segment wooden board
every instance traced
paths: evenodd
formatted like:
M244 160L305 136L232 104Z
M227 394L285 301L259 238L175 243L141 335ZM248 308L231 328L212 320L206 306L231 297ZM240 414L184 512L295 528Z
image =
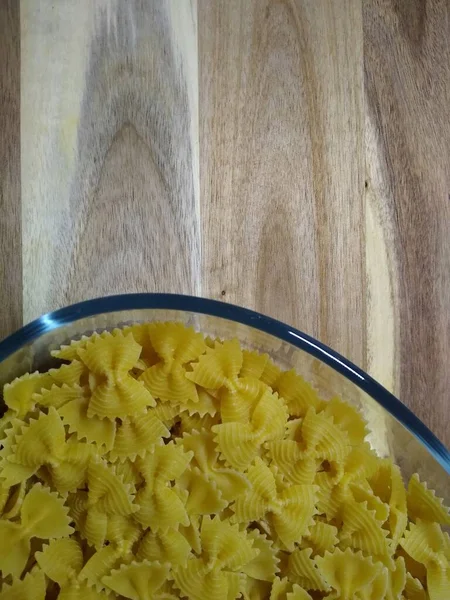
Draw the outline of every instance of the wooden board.
M201 100L200 107L201 137L201 178L204 261L204 280L209 294L257 309L293 324L320 338L360 364L365 366L364 222L363 205L364 177L364 140L361 6L357 3L341 0L325 3L316 1L276 2L233 0L225 3L200 0L199 23Z
M197 294L200 290L200 250L199 205L196 4L187 2L101 2L62 0L55 10L53 0L22 0L22 212L23 230L24 320L30 320L46 310L94 296L139 291L178 291Z
M0 339L21 326L22 322L22 247L21 224L20 165L20 5L14 0L6 0L0 3Z
M450 5L447 1L418 2L366 1L363 14L366 107L367 229L368 316L368 370L396 391L433 430L450 444L450 368L450 108Z
M363 367L404 400L448 445L450 440L448 392L450 348L450 7L445 0L398 2L394 0L128 0L59 0L20 0L8 0L0 5L0 188L1 192L0 251L0 336L48 310L86 298L119 292L164 291L199 294L251 307L281 319L321 339Z

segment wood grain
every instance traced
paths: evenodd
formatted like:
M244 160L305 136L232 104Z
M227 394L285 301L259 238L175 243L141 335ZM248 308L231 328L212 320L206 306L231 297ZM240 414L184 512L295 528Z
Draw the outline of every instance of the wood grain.
M450 354L450 153L450 4L444 0L403 2L391 0L368 1L364 2L364 56L366 91L366 153L369 185L368 210L371 220L367 238L382 240L377 247L384 258L378 265L374 251L367 261L372 296L367 321L373 325L369 338L369 370L390 386L449 446L450 442L449 407L450 371L448 367Z
M199 25L200 68L201 178L205 289L213 296L255 308L297 326L318 337L360 364L365 366L364 227L363 200L364 172L364 143L361 6L358 2L343 0L335 2L234 0L225 3L200 0Z
M22 257L20 183L20 6L16 0L5 0L0 3L0 339L17 329L22 323Z
M122 292L149 291L172 291L197 294L200 289L200 242L199 219L197 67L196 3L192 2L133 0L129 2L103 0L99 2L62 0L55 9L52 0L22 0L22 192L24 252L24 317L26 321L47 310L90 297Z
M0 9L0 337L39 314L77 300L116 292L165 291L200 294L248 306L293 324L324 341L367 370L408 404L444 442L450 445L448 389L450 385L450 6L447 0L163 0L96 0L3 0Z

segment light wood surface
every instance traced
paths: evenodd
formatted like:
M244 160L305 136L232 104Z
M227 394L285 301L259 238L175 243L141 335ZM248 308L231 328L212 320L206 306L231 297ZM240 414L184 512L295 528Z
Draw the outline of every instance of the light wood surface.
M173 1L143 2L61 0L55 9L52 0L23 0L21 4L22 74L21 135L24 305L24 320L28 321L48 309L93 296L146 290L200 292L200 229L199 216L197 11L194 3Z
M373 2L366 0L363 11L366 135L366 164L368 185L366 209L367 225L366 234L368 289L368 370L398 393L402 398L449 446L450 442L450 112L450 3L446 0L399 2L384 0Z
M445 443L449 444L450 332L450 6L447 1L345 0L97 0L20 0L10 0L0 3L0 276L0 336L44 312L86 298L119 292L164 291L197 294L247 306L281 319L321 339L371 373L413 409Z
M200 0L199 7L201 162L201 180L204 281L209 294L250 306L296 325L330 344L360 364L365 364L364 205L364 140L361 6L353 1L319 2L315 0L291 2L269 2L234 0L225 3Z

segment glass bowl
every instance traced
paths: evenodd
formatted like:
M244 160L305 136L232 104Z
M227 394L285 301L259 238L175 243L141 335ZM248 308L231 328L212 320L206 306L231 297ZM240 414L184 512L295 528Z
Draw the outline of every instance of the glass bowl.
M368 440L381 457L391 456L400 467L406 480L414 471L449 504L450 496L450 452L413 413L394 396L359 368L326 346L305 334L287 325L253 311L217 301L180 295L164 294L131 294L100 298L76 304L45 315L27 325L0 343L0 386L28 371L45 370L54 365L49 351L85 334L137 322L160 320L173 320L185 323L212 337L227 338L238 338L243 347L268 353L281 368L288 369L293 368L314 386L323 399L338 395L358 408L368 422L370 432Z

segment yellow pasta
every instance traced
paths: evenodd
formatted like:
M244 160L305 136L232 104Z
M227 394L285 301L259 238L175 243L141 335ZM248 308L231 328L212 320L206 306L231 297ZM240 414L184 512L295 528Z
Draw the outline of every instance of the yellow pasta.
M112 449L115 440L116 432L116 426L115 422L108 419L103 419L95 415L88 417L89 397L80 387L75 388L71 388L72 393L71 399L60 407L58 412L62 419L64 425L68 427L69 433L73 433L78 441L85 441L90 444L96 444L99 453L104 453ZM66 397L70 394L67 391Z
M179 427L179 434L182 435L186 433L190 433L204 429L210 430L212 427L220 422L219 414L213 417L206 413L202 418L198 414L190 415L186 412L182 412L178 423Z
M378 470L369 481L374 491L381 499L381 500L389 505L390 511L388 522L394 546L397 546L406 528L407 522L407 499L405 490L399 467L393 464L391 460L387 459L383 461L380 461Z
M126 484L130 484L136 489L143 484L143 479L138 469L138 465L133 460L127 459L122 462L118 462L114 464L115 470L115 474Z
M179 489L187 493L185 495L186 499L185 506L188 515L208 515L218 514L227 507L228 503L223 497L222 494L215 481L195 467L185 471L178 481Z
M271 587L271 583L264 581L251 578L247 578L245 585L241 592L243 600L259 600L269 598Z
M167 428L171 428L175 423L176 421L179 422L180 408L177 404L171 404L167 403L157 402L155 407L153 408L153 412L164 424Z
M127 564L133 560L133 556L129 543L123 544L110 544L102 547L89 557L80 572L78 577L81 582L85 582L88 587L99 592L104 591L106 587L102 580L106 576L114 569L119 568L121 564Z
M343 464L326 461L328 468L323 468L324 462L316 474L314 482L319 486L317 507L319 513L324 513L329 520L335 519L340 516L344 502L354 500L358 503L366 502L367 508L375 512L376 517L382 522L389 512L387 504L373 492L367 478L371 476L377 468L377 459L365 443L360 446L354 447L348 454ZM397 516L391 512L389 518ZM394 498L398 497L394 489Z
M327 591L328 585L318 568L315 559L311 558L312 548L301 549L297 548L290 554L288 564L289 574L289 578L297 582L304 588L310 590Z
M146 413L124 418L117 428L113 446L110 452L110 459L114 461L118 460L122 462L129 458L133 460L138 456L141 457L145 456L146 452L151 449L154 444L162 444L163 438L170 438L170 433L159 418L150 410Z
M293 584L287 578L281 579L277 577L274 579L270 594L270 600L312 600L311 595L297 584Z
M102 378L101 382L95 388L89 402L88 415L111 419L129 416L144 412L148 406L155 406L155 401L142 382L138 382L131 376L130 371L140 357L141 347L135 341L131 334L126 335L118 334L103 337L99 336L92 341L87 342L85 347L77 350L78 356L93 374Z
M266 388L265 384L256 378L247 376L241 377L241 372L243 364L243 353L237 340L232 340L222 343L216 342L213 349L208 348L205 354L199 358L198 362L194 364L192 372L187 372L186 377L201 387L211 390L218 390L220 393L222 422L240 421L246 422L253 405L258 399L261 392Z
M338 396L326 401L295 370L283 371L265 354L242 348L237 339L224 341L203 336L178 322L143 323L85 336L51 353L64 364L45 373L25 374L4 387L6 411L0 421L0 600L112 600L119 597L140 600L238 600L448 600L450 596L450 538L443 528L450 525L449 510L415 473L405 487L400 470L391 459L379 458L366 440L367 425L358 411Z
M13 519L18 516L24 499L27 491L26 482L22 482L10 488L6 488L7 493L4 497L4 501L2 509L2 517L5 519Z
M373 562L372 559L365 557L360 553L356 553L349 549L342 551L336 548L331 554L327 553L322 557L317 557L316 562L320 570L322 575L330 586L338 594L334 597L344 600L353 600L358 597L358 594L373 583L378 574L386 568L379 563Z
M220 462L218 452L217 454L214 439L214 434L206 429L196 430L191 433L186 433L177 441L182 444L184 449L193 453L193 457L191 463L193 467L197 467L206 475L213 479L221 493L224 499L230 502L235 499L250 487L247 477L235 469L229 468Z
M323 555L327 550L331 551L339 542L338 534L338 530L335 526L323 521L315 520L314 524L309 527L308 534L305 539L305 544L312 549L313 553L316 554Z
M38 538L44 539L65 537L74 531L69 524L68 509L64 506L63 499L47 489L43 488L41 484L37 483L28 492L23 502L20 513L20 521L0 520L0 538L2 542L0 549L0 569L3 575L10 574L14 576L20 576L27 562L31 547L31 538Z
M133 519L132 515L126 515L112 514L108 520L107 531L107 538L111 544L113 543L123 547L121 548L130 547L141 537L142 529L140 525Z
M283 436L288 414L285 406L278 396L267 391L261 395L254 407L248 423L230 422L213 426L212 430L216 435L215 441L222 456L229 465L239 470L245 470L259 453L261 446L267 442L284 437Z
M401 600L404 591L406 586L407 574L405 562L402 557L398 557L395 561L395 566L393 570L387 570L387 577L386 600Z
M5 507L8 501L10 494L11 487L4 482L0 481L0 516L2 516L5 510Z
M260 380L265 384L274 389L276 382L280 376L282 372L280 368L272 361L268 360L264 369L261 375Z
M3 398L6 405L12 411L15 417L22 418L29 412L33 410L35 406L35 402L33 399L33 395L46 387L50 387L53 382L51 377L47 374L43 374L36 372L32 374L28 373L19 378L16 378L12 383L4 385Z
M443 600L449 597L450 591L450 547L448 535L443 532L439 524L434 522L423 521L418 518L416 523L410 523L409 528L400 542L401 546L410 557L417 562L425 566L426 570L426 579L430 600Z
M305 452L313 455L323 460L332 461L338 463L342 463L346 458L350 452L351 448L347 437L344 430L335 424L333 418L326 415L325 411L316 413L311 406L307 411L301 425L301 437Z
M317 410L320 405L320 401L316 393L311 386L299 375L293 370L281 373L271 387L282 397L287 401L290 415L304 417L310 407Z
M414 474L410 479L407 492L407 508L409 517L414 520L421 519L435 521L444 525L450 526L450 515L449 511L443 504L442 499L436 497L433 491L428 489L426 483L421 482L417 474Z
M387 569L381 569L377 574L371 583L366 586L358 592L358 597L362 600L385 600L389 582L388 573L389 573Z
M144 560L141 562L133 562L129 564L123 564L119 569L111 571L110 575L104 576L102 580L107 589L119 594L123 597L133 600L139 600L149 598L158 598L157 593L162 587L168 575L169 569L169 565Z
M324 414L333 417L334 423L340 426L347 433L349 442L353 447L363 443L365 438L368 433L368 429L360 413L353 407L337 397L335 397L323 405L323 410Z
M252 560L242 567L242 571L252 580L272 582L279 568L279 563L278 552L273 541L268 538L266 534L261 533L258 529L253 529L248 533L248 538L253 541L253 548L259 552Z
M206 389L218 390L224 388L234 391L238 385L238 379L243 363L243 357L242 350L238 341L234 340L222 342L215 342L213 348L207 348L206 353L201 356L196 364L194 364L192 372L187 374L187 378L202 387Z
M354 500L360 504L365 503L369 511L373 511L376 519L381 522L384 522L388 520L390 509L389 505L385 503L378 497L374 494L372 489L367 482L350 482L348 488Z
M201 418L208 416L213 417L218 414L220 407L220 400L212 395L211 393L203 389L199 389L197 392L197 398L195 401L189 400L177 406L176 414L184 413L190 416L197 416Z
M45 600L46 590L46 585L44 573L36 570L35 572L26 574L22 580L18 579L14 579L11 584L4 585L0 592L0 600Z
M205 352L206 346L202 335L197 333L192 329L184 327L181 323L156 323L147 325L148 331L152 346L159 357L160 361L144 371L140 377L155 398L165 401L177 403L183 403L187 401L198 402L198 396L195 384L186 378L186 366Z
M226 521L222 521L218 518L212 519L206 516L202 520L201 534L202 558L193 557L188 560L186 566L181 566L174 569L174 576L175 584L182 594L194 600L200 600L206 598L221 600L227 600L227 598L237 598L244 586L246 577L241 569L260 553L253 546L253 542L245 532L239 531L237 525L233 526Z
M94 340L98 337L103 337L108 334L105 332L99 334L95 332L90 336L83 336L78 340L73 340L68 344L63 345L57 350L52 350L51 355L55 358L62 360L71 361L78 359L78 350L86 347L87 343Z
M248 478L251 485L251 489L237 498L232 508L235 514L235 521L243 523L265 518L269 519L279 539L289 549L293 549L295 542L300 542L302 537L306 532L316 511L316 486L310 485L302 485L286 486L279 490L274 474L261 458L256 458L253 465L248 470Z
M137 491L136 502L139 508L134 517L144 526L150 527L156 531L170 527L175 527L181 524L185 526L189 524L189 519L184 502L176 490L171 487L170 483L180 477L187 467L192 457L192 453L185 453L181 448L171 443L164 446L156 446L153 453L138 461L139 468L144 480L144 485Z
M74 539L61 539L54 540L44 547L42 551L36 553L36 560L42 571L49 579L57 583L60 589L58 596L58 600L83 600L87 598L89 600L106 600L107 596L106 594L93 588L85 581L80 576L83 565L83 555L82 550L78 542Z
M81 362L77 360L73 360L70 364L65 364L61 365L58 369L50 369L48 373L56 384L61 385L65 384L70 386L71 385L80 385L82 377L86 372L86 368Z
M108 521L113 515L126 516L137 512L139 508L133 501L133 491L129 485L125 484L112 468L103 462L90 462L87 471L87 478L88 492L79 492L70 499L69 504L72 516L78 529L91 545L99 549L107 538Z
M122 330L125 335L129 333L132 335L135 340L142 348L139 360L140 364L138 370L142 371L156 364L160 359L151 341L151 330L148 323L141 324L137 324L125 327Z
M252 377L260 380L267 368L270 361L268 354L263 354L253 351L242 350L242 365L239 373L240 377Z
M53 485L59 492L64 493L75 489L83 484L85 480L87 466L94 452L93 448L87 444L81 443L70 437L66 439L64 427L59 415L54 407L50 407L48 414L40 413L38 419L29 421L15 437L15 443L11 454L6 458L10 462L8 473L12 472L11 465L18 465L25 468L33 469L34 473L39 467L45 466ZM0 475L4 475L0 465ZM11 482L11 479L5 476L6 480Z
M13 409L8 408L0 419L0 445L3 445L6 436L6 432L11 429L12 425L14 421L18 423L23 424L23 420L18 418L16 411L12 410ZM1 448L0 453L4 454Z
M404 591L405 596L406 600L427 600L427 593L422 584L418 579L414 578L411 574L407 573L406 576L406 581Z
M346 458L343 471L341 475L344 482L358 481L367 481L377 472L380 466L380 460L366 441L358 446L354 446ZM394 481L394 487L396 487L396 483ZM394 497L397 498L397 497L394 492Z
M140 560L158 561L162 563L169 563L174 566L183 566L186 564L188 557L191 552L191 546L187 538L179 531L173 528L170 528L158 533L148 530L140 542L136 557Z
M392 569L392 548L387 537L389 532L381 527L382 522L377 520L375 511L370 511L366 502L360 503L350 499L343 502L341 513L343 524L339 537L342 545L361 551L386 565Z
M296 441L287 439L270 442L268 444L269 455L273 463L280 471L286 479L288 481L293 484L312 484L315 479L320 460L304 452Z
M53 383L52 388L42 389L40 393L33 394L32 398L36 404L42 407L48 407L52 406L57 409L74 400L78 400L84 398L87 402L89 393L87 387L83 387L77 384L68 385L66 382L60 386Z

